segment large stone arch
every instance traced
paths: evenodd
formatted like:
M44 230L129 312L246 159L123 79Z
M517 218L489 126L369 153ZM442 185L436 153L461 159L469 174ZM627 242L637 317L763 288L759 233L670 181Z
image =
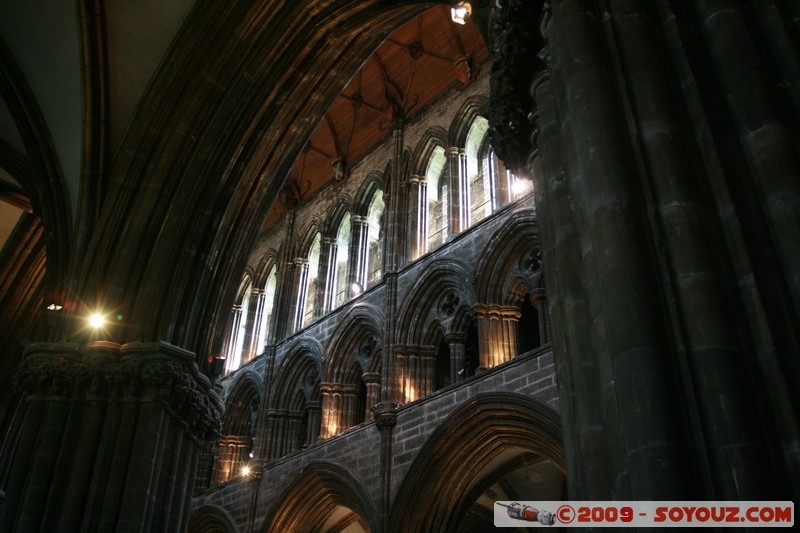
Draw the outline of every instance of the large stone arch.
M291 406L285 402L294 397L298 387L298 383L311 372L317 376L317 382L322 376L323 361L322 354L322 349L319 343L309 338L302 338L291 346L277 371L271 390L269 406L273 408L287 408Z
M257 398L260 403L263 396L264 388L263 382L256 372L250 369L248 369L236 375L236 380L225 400L225 411L223 417L223 432L228 432L228 434L241 434L240 431L248 422L245 418L249 416L248 410L253 400Z
M521 453L517 457L527 460L537 456L549 461L565 474L566 470L559 416L553 409L529 397L514 393L483 393L475 396L457 409L432 433L417 455L396 495L391 513L391 531L454 531L472 502L466 500L475 493L475 489L485 485L479 475L506 452L512 451ZM426 502L425 512L418 512L419 502Z
M235 522L225 509L216 505L204 505L193 510L189 517L188 526L187 530L191 533L239 533L239 530Z
M488 117L489 109L489 102L487 97L474 97L464 102L455 117L448 133L448 137L451 147L457 147L461 148L465 147L468 134L473 123L477 117Z
M476 298L480 303L510 305L516 300L519 290L519 284L531 291L537 286L541 277L541 253L537 247L540 243L536 213L531 209L514 212L505 224L492 235L482 253L475 270L475 284Z
M315 461L306 466L303 470L283 491L268 512L263 526L258 530L267 533L279 531L314 531L324 526L324 521L339 507L345 507L360 517L371 531L379 531L379 521L374 501L361 482L345 468L335 463L320 461Z
M225 401L225 408L222 420L222 432L216 443L215 457L211 472L211 481L218 484L226 482L238 475L240 468L249 461L249 456L253 449L253 439L256 429L256 414L263 397L264 389L262 381L256 372L249 369L238 375Z
M263 452L268 459L274 459L313 443L319 435L321 406L320 387L322 372L322 348L314 339L304 338L292 345L287 354L283 359L275 377L265 412L266 426L260 436L263 443Z
M197 3L180 31L143 99L113 167L106 204L115 207L104 211L88 246L81 271L75 273L79 298L89 299L82 293L96 290L109 307L118 308L127 321L116 326L115 336L123 342L133 339L160 339L198 352L201 363L221 327L219 312L230 307L231 290L246 263L248 252L292 164L315 125L358 68L390 31L425 9L427 3L418 1L320 2L264 2L256 4L242 0L220 4Z
M374 347L379 350L383 345L383 338L382 334L384 320L382 310L372 305L361 304L351 307L346 313L329 341L325 354L326 367L325 374L325 381L332 383L344 383L350 381L353 365L357 364L364 373L376 365L372 360L378 353L374 351L370 353L368 358L360 359L361 354L357 353L361 346L371 337L375 337Z
M437 320L445 324L450 316L459 317L463 307L469 308L475 301L474 293L471 283L472 274L466 265L454 259L438 259L431 262L407 291L406 295L398 309L397 344L421 344L432 321ZM443 326L446 333L450 327ZM444 307L444 312L440 312L440 307ZM427 311L426 317L420 316Z
M448 147L448 134L441 126L434 126L425 131L423 135L417 143L411 158L411 173L420 176L424 176L426 172L428 162L434 149L439 145L446 150Z
M371 407L378 403L380 396L381 383L380 374L382 354L384 317L381 310L371 305L358 305L348 309L329 342L325 357L326 365L322 394L322 421L320 435L325 438L330 437L359 423L371 419L372 415Z
M387 164L383 172L375 170L371 171L364 182L359 189L353 211L353 215L366 216L373 196L377 190L386 192L386 184L388 176L391 176L391 164Z

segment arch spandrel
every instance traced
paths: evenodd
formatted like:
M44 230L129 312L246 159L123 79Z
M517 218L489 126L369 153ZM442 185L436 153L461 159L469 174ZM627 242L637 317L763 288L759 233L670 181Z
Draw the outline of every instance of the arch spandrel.
M245 264L249 247L253 243L288 171L317 122L361 64L391 30L425 9L426 3L413 1L329 2L281 2L238 2L199 4L189 16L151 84L114 163L106 205L114 207L103 213L90 243L82 271L72 276L79 281L78 297L92 286L110 306L118 307L127 320L117 330L117 338L158 338L199 352L207 351L210 341L197 333L209 330L217 309L229 307L232 289ZM382 24L372 24L377 16Z

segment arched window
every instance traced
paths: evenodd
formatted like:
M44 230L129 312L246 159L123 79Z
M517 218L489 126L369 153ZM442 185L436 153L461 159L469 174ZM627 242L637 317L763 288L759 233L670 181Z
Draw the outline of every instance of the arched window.
M231 326L227 348L225 370L226 373L232 372L240 368L246 335L246 329L250 297L252 290L252 282L248 276L244 285L240 288L238 301L233 307L231 319Z
M275 298L277 283L277 270L274 266L270 271L264 289L264 302L261 319L259 323L259 327L257 345L261 351L266 344L268 339Z
M493 148L487 144L487 154L484 159L484 163L486 170L486 175L490 177L491 181L492 199L492 210L496 210L505 205L526 195L532 191L533 185L531 180L521 179L513 174L496 155Z
M383 249L382 230L384 218L384 212L385 208L382 191L377 189L374 193L369 205L367 216L367 246L365 262L367 266L367 283L365 289L371 287L380 282L382 273L383 263Z
M479 116L473 122L468 132L466 142L468 195L469 207L469 226L481 221L492 213L495 200L496 192L492 186L494 181L488 178L488 169L482 154L489 127L487 119Z
M304 298L302 303L303 315L302 327L308 327L316 316L316 308L317 296L319 289L319 266L321 239L320 233L316 233L308 253L307 274L305 284Z
M349 288L347 283L350 253L351 233L351 216L347 212L342 218L336 236L336 256L334 264L335 271L331 278L334 285L331 289L331 293L334 295L332 309L341 306L347 299Z
M443 244L447 240L448 222L448 196L449 192L447 166L447 158L443 147L437 146L433 151L426 170L427 192L426 212L420 214L427 217L427 225L428 230L426 251L434 250Z

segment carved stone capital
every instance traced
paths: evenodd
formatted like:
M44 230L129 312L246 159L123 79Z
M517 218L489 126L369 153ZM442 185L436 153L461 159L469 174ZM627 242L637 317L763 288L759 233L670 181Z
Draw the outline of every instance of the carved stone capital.
M505 0L492 17L493 25L490 107L489 119L491 130L492 145L498 157L517 175L527 175L527 162L530 149L530 134L533 129L534 103L529 92L531 83L538 73L546 67L537 54L545 45L542 35L531 22L531 17L536 15L537 3L530 0Z
M381 402L372 407L376 426L381 431L393 428L397 422L397 404L390 402Z
M31 397L67 399L71 401L153 401L162 405L170 415L186 424L191 434L201 440L214 440L219 433L222 404L206 376L200 374L194 362L194 355L187 351L164 343L132 343L121 346L113 342L98 341L85 346L61 343L34 343L26 347L23 362L15 377L15 387L19 393Z

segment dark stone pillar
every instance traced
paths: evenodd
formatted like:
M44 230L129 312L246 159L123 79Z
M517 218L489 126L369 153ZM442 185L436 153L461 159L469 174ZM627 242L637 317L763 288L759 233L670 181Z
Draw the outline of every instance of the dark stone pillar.
M18 416L21 420L16 437L4 452L9 469L2 483L7 496L0 511L0 531L180 531L185 529L198 455L204 442L217 437L221 405L206 378L198 372L192 353L163 343L117 345L109 342L97 342L84 347L72 344L41 343L28 345L16 382L23 399Z
M397 422L396 404L392 402L381 402L373 408L376 427L380 432L381 436L380 464L381 482L381 490L379 504L381 531L390 531L389 522L391 498L392 446L392 434Z
M661 293L645 223L639 178L633 161L612 60L602 20L596 2L574 0L555 3L545 33L550 43L551 82L538 87L541 126L540 163L542 175L536 188L545 195L537 201L549 223L542 224L542 240L545 245L545 272L555 278L547 284L559 297L553 299L554 335L559 357L559 383L562 397L571 396L561 405L566 427L565 444L570 462L569 497L591 499L669 499L677 496L700 497L692 472L687 472L687 458L691 456L685 413L674 399L682 394L668 339L668 323L661 314Z

